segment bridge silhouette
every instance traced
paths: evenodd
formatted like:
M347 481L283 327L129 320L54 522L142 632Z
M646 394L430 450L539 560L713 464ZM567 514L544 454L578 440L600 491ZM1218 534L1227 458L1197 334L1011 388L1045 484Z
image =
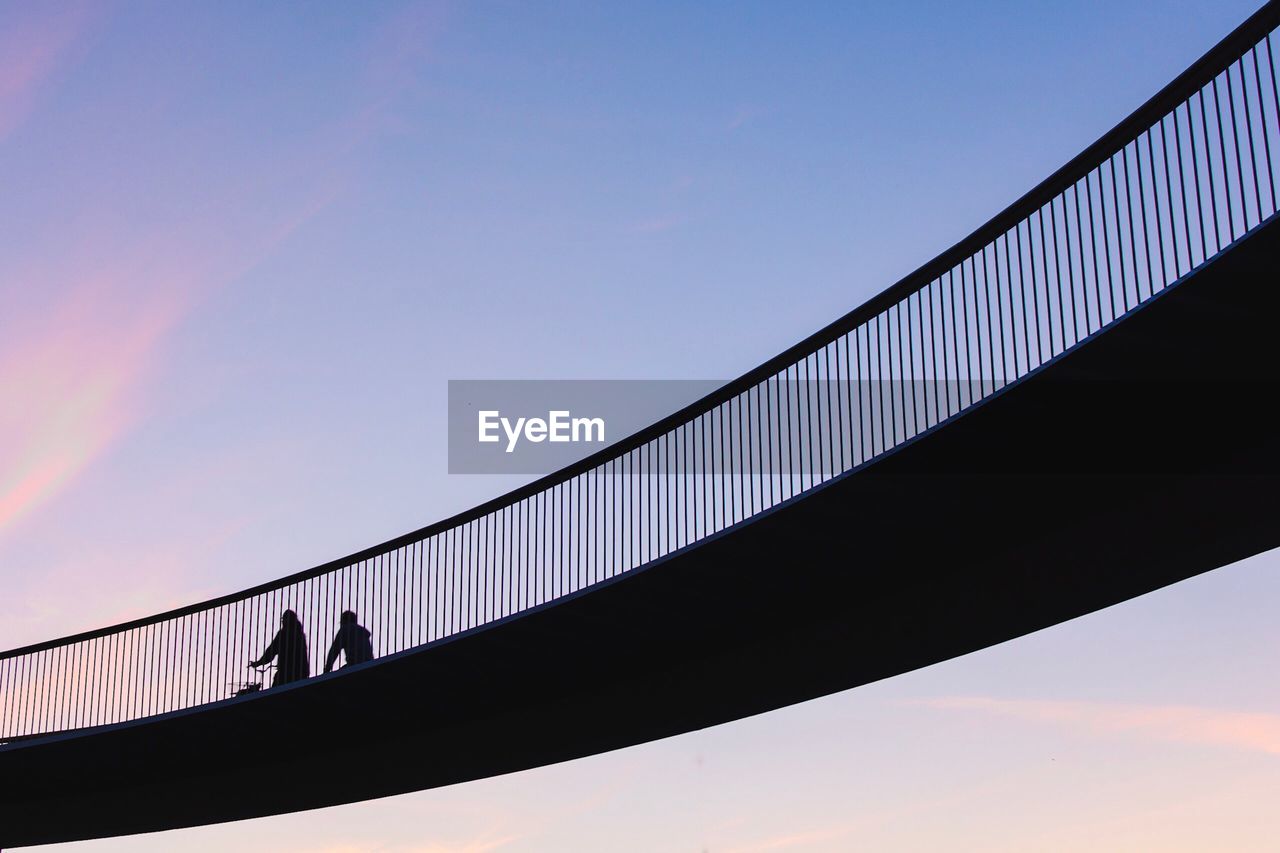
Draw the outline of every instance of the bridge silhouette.
M457 516L304 572L177 610L0 654L0 847L160 830L307 809L471 780L585 756L744 717L908 671L1032 632L1280 545L1280 449L1274 417L1280 230L1275 172L1280 153L1280 88L1272 41L1280 7L1270 2L1124 121L985 225L864 305L698 402L582 461ZM347 609L372 633L374 660L238 696L229 687L270 641L285 610L296 611L316 665Z

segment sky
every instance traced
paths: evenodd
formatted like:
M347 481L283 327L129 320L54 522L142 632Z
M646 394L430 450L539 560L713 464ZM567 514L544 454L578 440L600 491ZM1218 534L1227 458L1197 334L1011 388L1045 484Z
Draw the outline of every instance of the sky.
M175 607L311 566L454 513L519 484L519 478L447 475L445 403L448 379L735 377L862 302L981 224L1138 106L1254 10L1235 0L1115 0L1105 3L570 3L190 4L86 2L0 5L0 649ZM1270 553L1025 638L883 682L698 733L512 776L327 810L131 839L68 845L67 850L519 851L543 850L808 851L863 849L1269 849L1280 832L1280 706L1276 556Z

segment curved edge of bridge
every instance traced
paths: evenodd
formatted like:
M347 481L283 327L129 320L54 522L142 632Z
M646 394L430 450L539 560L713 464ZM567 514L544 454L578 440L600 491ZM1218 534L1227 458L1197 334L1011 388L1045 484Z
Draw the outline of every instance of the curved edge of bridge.
M1270 320L1280 314L1276 277L1280 226L1273 218L1218 258L1105 331L956 419L837 481L652 565L506 620L349 671L256 696L89 732L53 736L0 748L0 843L11 845L134 833L316 808L492 776L612 750L744 717L925 666L1067 620L1276 546L1280 445L1269 412L1277 387ZM267 743L246 755L245 745L262 736Z

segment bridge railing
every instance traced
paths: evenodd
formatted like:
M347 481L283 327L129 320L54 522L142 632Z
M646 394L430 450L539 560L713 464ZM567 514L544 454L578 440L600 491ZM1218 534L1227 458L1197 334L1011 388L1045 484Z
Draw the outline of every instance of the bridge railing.
M371 633L375 656L383 657L430 644L589 588L675 553L795 498L944 423L1098 332L1221 253L1277 211L1276 161L1280 156L1280 97L1273 35L1280 13L1271 2L1123 122L1022 198L961 242L861 307L706 398L595 455L475 509L340 560L238 593L139 620L0 654L0 741L101 726L225 700L275 635L285 610L297 614L299 631L282 633L284 660L309 652L308 674L317 673L344 611L354 611Z

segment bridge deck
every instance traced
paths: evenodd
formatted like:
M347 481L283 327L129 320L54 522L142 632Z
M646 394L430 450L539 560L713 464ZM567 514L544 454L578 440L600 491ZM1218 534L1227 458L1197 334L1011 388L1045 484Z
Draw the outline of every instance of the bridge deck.
M1113 327L1014 387L857 473L660 563L554 604L423 649L263 695L84 734L44 738L0 748L0 846L156 830L313 808L486 777L623 747L755 714L945 660L1098 609L1276 546L1280 448L1270 410L1277 391L1273 320L1280 315L1280 226L1273 220L1185 281Z

